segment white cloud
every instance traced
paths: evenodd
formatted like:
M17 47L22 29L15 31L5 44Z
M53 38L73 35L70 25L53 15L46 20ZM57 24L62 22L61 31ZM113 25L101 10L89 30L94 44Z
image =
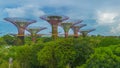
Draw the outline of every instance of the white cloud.
M96 19L97 23L97 27L107 26L103 29L109 28L108 32L107 30L106 32L110 35L120 35L120 15L119 10L113 10L115 11L108 9L106 10L108 11L103 10L105 11L102 10L97 12Z
M117 21L115 19L118 15L118 13L110 12L103 12L99 11L98 10L97 15L96 21L97 21L99 25L104 25L108 24L107 25L111 24L115 24L113 23Z
M4 10L8 15L10 17L38 17L45 14L42 10L40 10L38 6L30 5L26 5L24 6L23 6L15 8L5 8Z
M24 9L22 8L6 8L5 10L8 14L9 17L24 17L25 13Z
M120 35L120 24L119 22L116 26L112 27L111 28L110 33L114 34L115 35Z

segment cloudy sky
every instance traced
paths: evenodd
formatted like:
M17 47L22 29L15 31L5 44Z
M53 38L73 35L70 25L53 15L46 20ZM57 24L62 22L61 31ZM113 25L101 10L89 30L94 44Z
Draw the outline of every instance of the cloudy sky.
M17 33L17 31L16 27L12 24L8 22L3 20L3 18L10 17L23 17L37 20L37 23L35 24L30 25L33 26L41 26L48 27L48 29L44 31L40 32L43 33L47 33L51 32L51 28L49 24L45 21L39 18L39 17L43 15L54 14L58 14L67 16L71 19L79 19L83 20L82 24L83 23L87 24L87 26L82 28L83 29L96 28L96 31L90 33L96 35L98 34L103 35L120 35L120 0L0 0L0 32L4 33L2 34L13 33ZM59 32L63 32L62 28L60 26L59 28Z

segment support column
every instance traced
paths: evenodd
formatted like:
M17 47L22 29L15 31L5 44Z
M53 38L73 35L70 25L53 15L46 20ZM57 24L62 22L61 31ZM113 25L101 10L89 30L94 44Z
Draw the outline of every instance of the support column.
M74 30L74 38L78 38L78 31Z
M58 25L57 24L53 24L52 27L52 37L53 39L57 39L58 35Z
M68 32L65 32L65 38L68 38Z
M19 28L18 31L18 33L17 38L18 36L17 44L22 45L25 43L24 38L24 29L23 28Z

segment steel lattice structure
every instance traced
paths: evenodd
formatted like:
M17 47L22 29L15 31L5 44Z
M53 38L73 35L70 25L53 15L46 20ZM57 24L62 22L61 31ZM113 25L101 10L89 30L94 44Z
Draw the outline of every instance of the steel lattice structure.
M95 31L95 29L87 29L86 30L82 30L78 31L83 35L81 36L86 37L89 32Z
M40 17L40 18L44 20L46 20L50 25L51 23L52 29L52 35L53 39L56 39L58 36L58 25L63 21L67 20L69 17L60 15L47 15Z
M14 17L9 18L8 16L8 18L4 18L4 20L5 20L12 23L13 24L17 27L18 31L18 35L17 35L19 39L21 42L21 44L24 44L24 33L27 26L31 24L37 22L34 20L24 18Z
M33 42L36 42L37 33L45 29L48 29L45 27L39 27L33 26L35 27L30 27L26 29L29 33L30 32L32 39Z
M81 28L87 25L85 24L81 24L77 25L74 25L73 24L72 29L74 33L74 37L77 38L78 38L79 34L78 36L78 33L80 29Z

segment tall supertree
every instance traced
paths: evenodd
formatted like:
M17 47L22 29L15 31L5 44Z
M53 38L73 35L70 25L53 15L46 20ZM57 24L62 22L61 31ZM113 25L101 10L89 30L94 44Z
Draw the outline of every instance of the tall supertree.
M68 36L69 29L71 28L72 24L71 22L63 22L62 24L61 22L61 27L63 27L65 38L69 37Z
M65 38L67 38L68 37L68 33L71 27L82 22L82 20L68 20L70 21L62 22L61 25L62 29L63 27Z
M82 30L78 31L83 35L81 36L86 37L89 32L95 31L95 29L87 29L86 30Z
M32 41L35 42L36 42L37 33L45 29L48 29L45 27L30 27L26 29L27 31L31 33Z
M44 20L46 20L50 25L51 23L52 29L52 38L55 39L58 37L58 25L63 21L67 20L69 18L67 16L55 15L48 15L40 17L40 18Z
M22 44L20 45L24 44L24 33L27 26L31 24L37 22L34 20L24 18L14 17L9 18L8 16L8 18L4 18L4 20L8 21L15 25L17 27L18 31L18 36L17 34L18 40L20 40L19 44Z
M81 24L77 25L74 25L73 24L72 29L74 33L74 37L77 38L78 38L79 34L78 36L78 33L80 29L81 28L87 25L85 24Z

